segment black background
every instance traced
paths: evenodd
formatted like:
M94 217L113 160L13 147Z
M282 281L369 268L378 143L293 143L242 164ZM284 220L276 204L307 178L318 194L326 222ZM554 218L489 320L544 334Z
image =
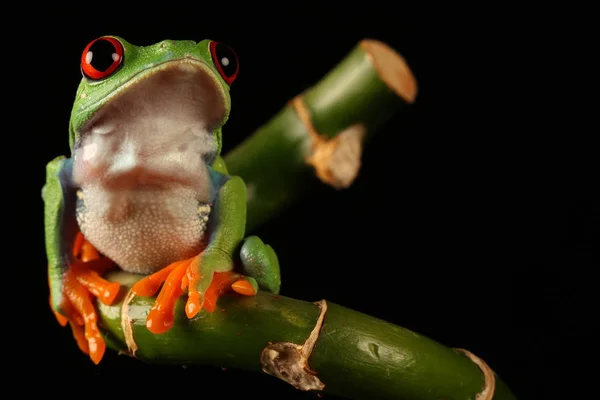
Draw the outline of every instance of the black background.
M79 393L75 383L86 382L97 392L116 389L100 385L104 382L124 385L132 395L154 387L203 398L218 390L233 396L249 392L262 398L316 398L314 394L300 393L271 377L215 368L167 368L152 366L109 352L98 367L77 350L68 328L59 328L48 308L40 190L45 178L45 164L59 154L68 154L68 120L79 78L79 57L86 44L99 35L116 34L139 46L167 39L212 39L226 42L236 50L240 60L240 74L232 89L232 114L224 129L224 152L232 148L279 110L285 103L324 75L363 38L377 38L403 54L418 80L419 94L415 105L392 118L365 149L361 174L351 188L340 193L324 187L256 232L279 253L283 277L282 294L310 301L325 299L409 328L451 347L467 348L488 362L520 398L572 398L564 393L573 386L565 376L585 359L595 296L591 272L598 264L592 239L596 199L591 196L594 185L587 130L557 123L564 109L543 108L540 97L551 103L569 103L551 90L566 81L561 57L551 57L541 49L553 46L555 56L569 51L548 28L526 37L516 29L519 22L496 23L490 14L477 20L440 17L409 11L392 12L385 6L329 12L297 3L286 11L276 6L244 12L226 4L217 12L198 7L156 8L145 14L123 11L113 4L94 10L70 9L71 16L58 13L22 19L20 29L36 36L26 52L14 51L6 56L21 60L24 88L12 103L27 114L16 136L22 166L17 174L18 206L26 209L14 215L30 249L21 250L20 265L27 261L25 285L30 303L15 319L23 321L15 338L22 339L13 371L23 377L54 375L63 393ZM546 80L548 68L557 73Z

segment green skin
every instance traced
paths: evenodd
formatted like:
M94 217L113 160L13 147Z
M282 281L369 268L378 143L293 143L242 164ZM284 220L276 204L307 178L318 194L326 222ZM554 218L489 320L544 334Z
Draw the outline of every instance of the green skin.
M78 203L77 195L80 190L73 177L79 172L75 152L82 140L86 125L108 104L154 73L160 65L175 64L180 60L190 61L204 73L203 78L212 81L213 94L218 98L222 107L219 120L213 123L209 132L216 147L209 160L199 164L206 169L210 184L210 213L202 237L205 246L202 251L198 271L202 277L195 287L202 295L213 279L213 273L236 270L250 281L256 290L260 289L278 294L280 285L279 265L275 252L254 235L245 239L247 197L245 185L241 178L229 175L221 154L221 129L228 118L230 110L229 86L215 65L209 48L210 40L204 40L198 43L191 41L165 41L149 46L140 47L131 44L119 37L111 36L123 45L122 64L111 74L103 79L93 80L84 76L78 88L70 119L69 138L71 157L59 156L47 164L47 177L42 192L45 209L45 240L48 263L49 282L53 309L63 314L64 284L64 275L75 261L71 254L76 234L81 228L77 218ZM87 227L88 231L104 228L98 225ZM168 265L154 266L154 272ZM87 238L96 247L94 241Z

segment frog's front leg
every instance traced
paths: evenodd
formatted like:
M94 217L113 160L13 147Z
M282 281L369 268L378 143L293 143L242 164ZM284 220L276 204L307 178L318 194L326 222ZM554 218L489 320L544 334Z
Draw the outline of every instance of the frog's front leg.
M70 324L79 348L97 364L102 359L105 349L105 344L97 325L97 313L92 299L96 297L106 304L112 304L119 292L120 284L107 281L100 276L114 264L110 259L101 256L85 239L79 231L76 221L75 213L76 195L71 179L71 160L61 156L47 164L47 179L42 191L44 203L45 235L48 264L48 278L50 289L50 305L59 323L63 326Z
M187 299L185 311L188 318L192 318L202 309L211 312L215 310L218 297L226 291L232 290L245 295L254 295L259 287L255 280L234 271L233 256L245 236L246 212L246 186L240 177L218 176L222 182L213 203L207 225L208 242L206 248L199 254L189 259L175 262L163 269L138 281L132 288L134 294L142 296L153 296L160 290L154 305L147 316L146 325L152 333L162 333L167 331L173 326L175 302L187 291Z

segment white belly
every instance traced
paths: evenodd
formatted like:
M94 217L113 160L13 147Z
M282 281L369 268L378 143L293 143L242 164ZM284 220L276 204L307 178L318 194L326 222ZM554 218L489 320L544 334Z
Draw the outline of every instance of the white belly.
M204 247L203 241L210 209L207 204L201 205L193 190L184 187L166 190L156 188L116 191L106 191L98 187L88 187L83 190L83 205L78 208L78 223L83 234L96 249L117 263L121 269L130 272L146 274L160 270L173 262L197 255Z

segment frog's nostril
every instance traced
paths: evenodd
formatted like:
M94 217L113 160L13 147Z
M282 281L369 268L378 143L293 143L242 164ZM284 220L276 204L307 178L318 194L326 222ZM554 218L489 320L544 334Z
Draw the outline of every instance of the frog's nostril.
M171 40L165 40L160 43L160 47L163 49L167 48L173 44L173 41Z

